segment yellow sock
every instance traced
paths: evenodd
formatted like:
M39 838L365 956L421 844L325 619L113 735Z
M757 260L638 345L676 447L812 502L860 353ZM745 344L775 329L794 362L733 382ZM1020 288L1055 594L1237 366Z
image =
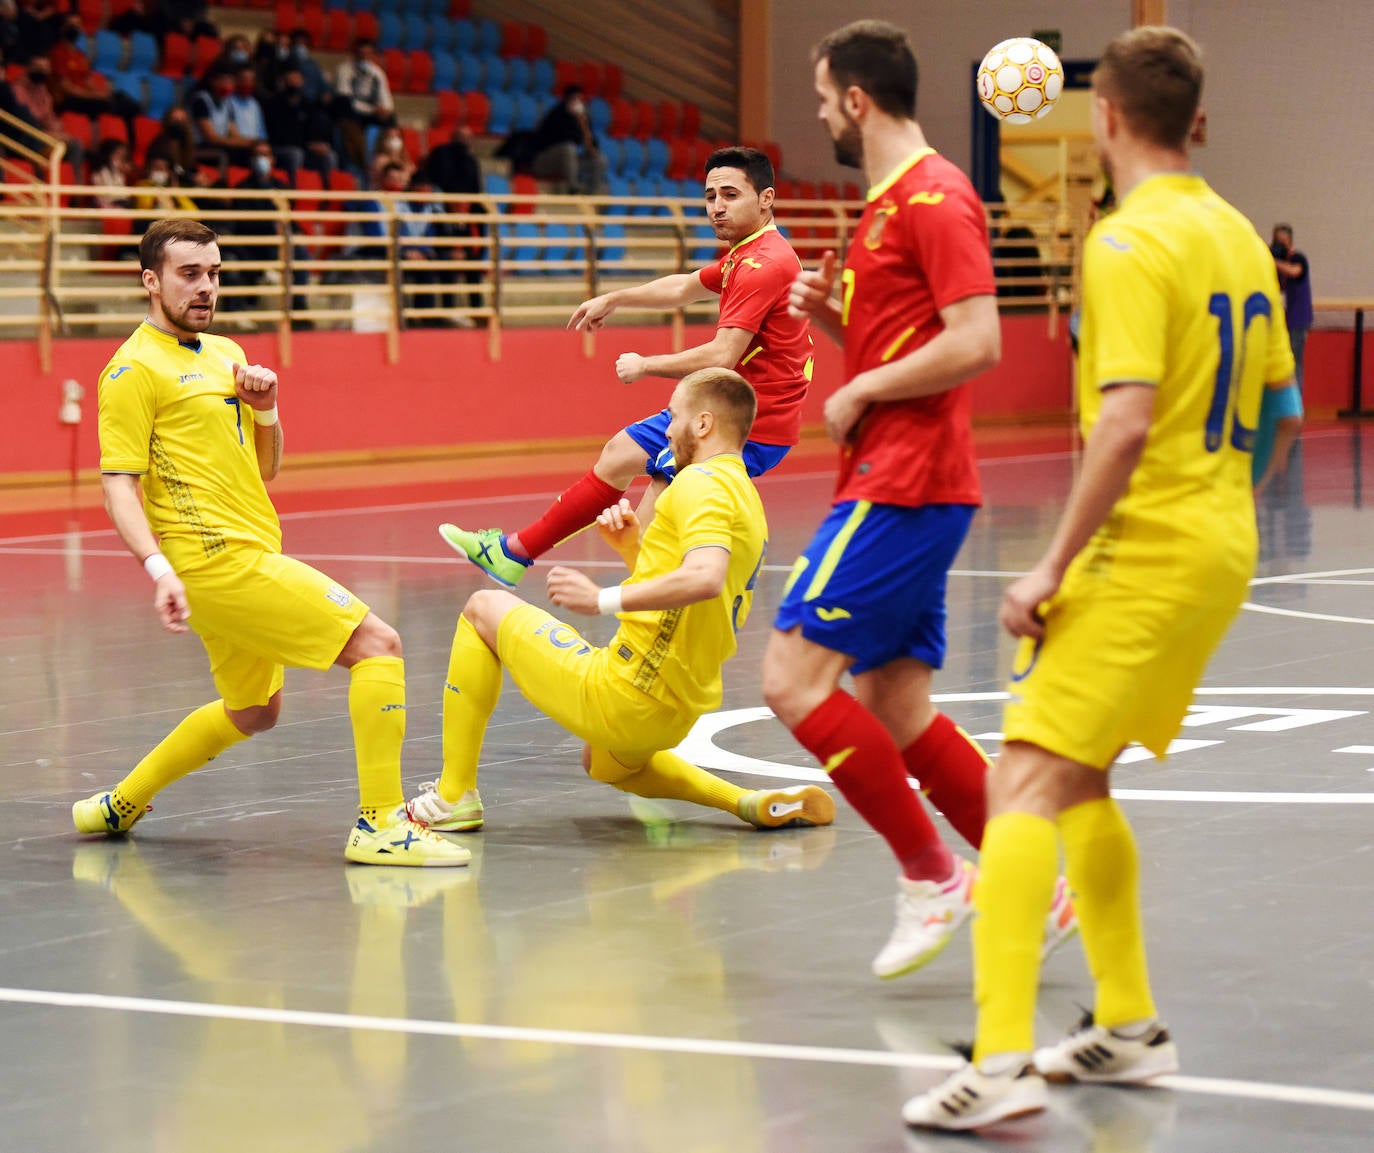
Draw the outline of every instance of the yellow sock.
M111 799L112 806L118 813L136 813L142 811L158 791L203 765L229 747L248 738L228 719L223 700L217 700L200 707L181 721L117 786Z
M1133 833L1118 805L1110 797L1079 804L1059 814L1058 827L1064 844L1067 878L1074 895L1084 950L1096 985L1095 1021L1105 1027L1152 1019L1157 1013L1150 989L1138 894L1138 855Z
M359 783L360 815L374 825L398 807L404 800L401 782L401 750L405 733L405 699L404 662L400 657L380 656L358 661L350 670L349 711L353 729Z
M985 830L974 897L976 916L973 928L975 991L978 1013L974 1061L1005 1053L1028 1053L1033 1050L1034 1016L1045 918L1053 896L1058 862L1057 831L1050 819L1012 811L989 819Z
M456 802L466 792L477 787L478 766L485 730L498 701L502 685L502 668L499 658L486 644L466 617L460 616L451 651L443 698L443 770L438 787L439 795L448 802Z
M642 769L611 783L618 789L646 798L684 800L739 815L739 801L747 791L687 762L672 752L662 751L654 754Z

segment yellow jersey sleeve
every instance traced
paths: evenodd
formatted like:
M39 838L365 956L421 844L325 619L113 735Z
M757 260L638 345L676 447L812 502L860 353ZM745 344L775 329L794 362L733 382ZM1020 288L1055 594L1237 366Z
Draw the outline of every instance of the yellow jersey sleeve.
M1091 333L1094 344L1085 360L1093 366L1092 378L1082 381L1084 387L1098 389L1117 383L1139 382L1157 386L1164 380L1168 349L1170 296L1167 261L1144 233L1108 219L1094 228L1085 247L1083 269L1085 332Z
M678 523L678 537L682 554L696 548L714 546L730 550L733 542L732 524L739 514L731 487L721 483L713 477L709 465L692 465L678 475L673 482L674 502Z
M140 363L120 364L117 359L106 366L98 382L98 428L101 453L100 466L103 472L146 474L150 467L150 445L156 409L156 387L151 373Z

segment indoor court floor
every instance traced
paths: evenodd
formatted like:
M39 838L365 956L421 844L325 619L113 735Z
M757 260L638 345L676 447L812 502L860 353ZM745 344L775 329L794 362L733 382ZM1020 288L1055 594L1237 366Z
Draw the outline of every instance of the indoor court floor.
M907 1132L898 1109L957 1063L947 1043L971 1037L971 965L967 932L926 970L888 983L872 978L868 964L890 930L896 871L885 846L842 801L833 828L758 832L714 811L639 803L582 775L577 744L506 685L484 749L481 785L489 819L466 870L351 867L341 854L357 798L343 672L288 674L282 723L167 790L127 839L82 839L71 830L70 803L112 783L213 689L198 640L158 630L148 580L122 550L89 489L65 495L0 492L0 1149L102 1153L443 1150L501 1153L795 1153L996 1149L1028 1153L1367 1153L1374 1145L1374 526L1374 450L1349 423L1308 429L1284 490L1263 501L1261 571L1166 764L1126 755L1114 778L1141 845L1143 898L1156 995L1180 1047L1184 1072L1153 1089L1054 1088L1050 1113L964 1138ZM408 674L407 793L439 772L440 692L457 611L484 579L440 543L436 523L519 525L587 465L581 456L528 462L288 473L280 490L287 549L351 588L403 634ZM947 711L994 752L1011 645L994 623L1001 587L1036 559L1054 525L1075 465L1064 431L1000 432L981 437L987 501L950 579L950 657L936 684ZM771 522L769 558L719 712L697 726L686 754L744 784L817 779L820 771L761 705L758 667L787 569L829 503L832 456L814 445L759 484ZM1056 1040L1092 995L1077 941L1055 954L1043 972L1039 1039ZM619 562L588 533L554 554L610 584ZM581 619L590 640L607 640L612 622ZM545 603L539 574L524 592Z

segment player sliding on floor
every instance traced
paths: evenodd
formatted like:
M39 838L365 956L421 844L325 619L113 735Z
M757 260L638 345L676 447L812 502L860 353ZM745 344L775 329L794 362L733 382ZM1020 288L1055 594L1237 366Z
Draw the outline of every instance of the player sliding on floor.
M758 494L746 471L742 453L755 411L754 391L738 373L717 367L686 375L672 393L666 437L677 466L677 479L663 495L643 534L627 500L608 507L598 519L602 534L632 570L626 583L601 589L581 572L554 566L547 579L553 604L580 614L616 614L620 628L604 649L586 642L573 627L506 591L474 592L463 609L454 639L443 699L443 774L407 806L413 819L440 831L471 831L484 823L476 776L484 734L500 693L504 668L531 703L586 743L582 766L594 778L641 797L685 800L722 810L758 827L830 824L835 811L831 796L814 785L748 792L667 752L684 739L700 715L719 707L722 695L721 666L736 651L736 633L748 616L766 547L766 521Z
M626 385L647 376L678 378L707 367L735 369L751 384L757 397L758 415L742 454L748 475L757 477L777 465L799 438L802 405L812 372L812 344L806 319L788 315L788 293L801 263L773 222L774 172L766 155L752 148L717 149L705 163L705 201L716 237L732 247L715 263L689 274L670 275L636 287L617 290L582 303L571 318L569 328L596 331L618 307L671 310L718 293L720 297L719 325L712 341L674 354L646 357L627 351L616 362L617 377ZM665 409L618 432L604 447L594 467L564 492L538 519L513 534L494 529L469 531L444 523L439 532L447 543L506 587L516 587L535 558L593 523L602 510L617 503L636 478L646 471L653 480L639 512L643 520L656 497L674 476L674 464L666 433L671 414Z

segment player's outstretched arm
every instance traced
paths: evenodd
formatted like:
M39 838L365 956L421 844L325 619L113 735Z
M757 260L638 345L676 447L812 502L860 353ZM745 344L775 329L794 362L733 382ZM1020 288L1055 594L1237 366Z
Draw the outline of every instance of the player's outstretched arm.
M143 507L138 476L124 473L107 473L102 475L102 485L107 513L118 535L134 557L142 563L155 584L154 609L163 627L169 631L179 633L188 631L185 622L190 613L183 584L161 553L158 542L148 523Z
M679 379L703 368L734 368L747 351L755 334L747 329L723 327L717 329L715 336L711 341L680 352L646 357L633 352L621 353L616 362L617 377L626 385L647 376Z
M548 589L551 600L556 606L587 615L660 610L683 607L718 596L724 587L729 565L729 550L718 546L705 546L690 550L677 570L646 581L626 584L603 589L580 572L558 566L549 571Z
M641 285L616 290L591 299L578 306L567 325L568 329L580 331L594 331L601 328L607 318L618 308L675 309L713 295L702 283L698 272L684 274L672 274Z

